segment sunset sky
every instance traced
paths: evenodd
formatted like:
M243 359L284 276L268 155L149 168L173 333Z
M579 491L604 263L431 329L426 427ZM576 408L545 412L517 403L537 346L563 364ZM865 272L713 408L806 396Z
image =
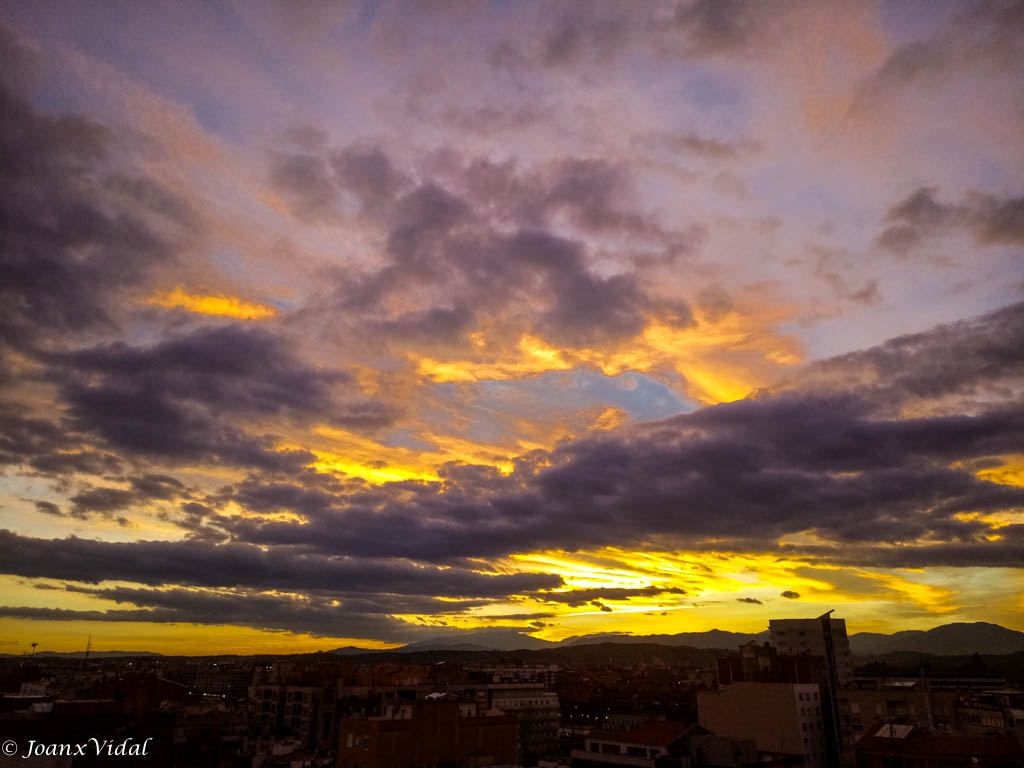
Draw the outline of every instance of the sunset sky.
M770 618L812 617L834 608L853 632L923 629L955 621L987 621L1024 629L1024 2L458 2L13 2L0 1L0 608L0 651L116 649L187 653L311 651L352 644L375 648L484 629L551 640L598 632L761 631Z

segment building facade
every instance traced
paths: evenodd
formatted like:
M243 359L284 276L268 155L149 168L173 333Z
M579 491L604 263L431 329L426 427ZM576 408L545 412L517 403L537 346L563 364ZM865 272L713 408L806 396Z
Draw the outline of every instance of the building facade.
M804 684L740 682L716 691L703 691L698 694L698 714L700 725L720 736L736 739L754 739L758 750L766 753L801 756L807 768L826 768L829 762L824 712L825 703L818 684Z
M829 644L834 658L836 678L840 686L849 684L853 678L853 665L845 619L828 618L830 639L823 629L823 617L810 619L773 619L769 621L770 642L780 655L793 656L816 656L829 659Z
M481 714L475 702L460 701L454 698L443 697L392 708L379 717L342 719L339 728L337 768L427 768L456 765L470 768L518 766L518 725L513 717Z

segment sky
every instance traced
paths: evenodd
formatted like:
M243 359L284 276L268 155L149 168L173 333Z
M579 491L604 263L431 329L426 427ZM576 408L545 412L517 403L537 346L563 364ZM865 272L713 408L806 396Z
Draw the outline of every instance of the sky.
M594 633L760 632L771 618L813 617L833 608L853 632L923 629L955 621L987 621L1024 631L1024 2L512 2L2 2L0 9L0 621L1 651L111 649L188 653L317 651L348 645L388 647L429 638L563 638Z

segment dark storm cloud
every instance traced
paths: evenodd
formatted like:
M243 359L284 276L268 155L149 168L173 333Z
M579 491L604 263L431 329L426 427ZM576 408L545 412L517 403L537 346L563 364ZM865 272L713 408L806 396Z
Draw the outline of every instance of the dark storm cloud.
M44 419L30 417L12 412L12 408L3 408L0 412L0 464L21 464L34 455L54 455L65 437L60 425Z
M434 596L381 593L349 594L342 588L325 591L303 597L279 596L251 591L216 592L192 589L153 589L120 587L108 588L86 588L68 585L66 591L85 594L121 604L128 603L143 607L171 609L176 611L205 612L203 608L218 609L230 600L237 604L235 610L240 610L252 617L262 617L282 606L293 608L305 606L314 611L318 608L330 608L335 622L340 614L435 614L488 604L489 599L476 599L440 600ZM217 612L213 610L205 616L201 623L211 623Z
M682 595L687 593L684 589L676 587L654 587L622 588L607 588L575 589L564 592L543 593L536 596L540 599L549 602L563 603L571 607L578 607L592 601L613 600L627 601L634 597L657 597L663 595Z
M134 500L134 494L128 490L112 488L95 488L75 495L70 499L73 504L72 516L86 518L90 512L97 512L105 514L128 507Z
M142 608L111 609L106 611L0 606L0 617L56 621L97 621L179 623L252 627L258 629L309 633L315 636L368 638L389 642L407 642L415 639L453 637L488 645L512 648L522 647L534 641L526 636L530 630L493 626L468 632L449 627L443 618L425 619L423 615L448 615L444 612L450 605L426 598L419 604L422 614L412 624L381 612L362 613L345 602L334 606L333 599L318 597L299 598L255 593L204 593L180 590L140 592L136 595L97 595L111 600L120 598L147 606ZM545 614L521 614L523 615L483 617L495 622L524 620ZM413 607L396 604L397 608Z
M969 541L948 543L938 546L909 542L896 546L880 546L876 543L842 551L817 550L809 547L801 552L831 562L856 562L868 567L891 568L925 568L941 566L1003 568L1020 568L1024 558L1024 526L1017 524L999 528L997 532L1002 538L997 542Z
M959 228L969 232L979 245L1024 245L1024 197L999 197L974 193L968 196L959 204L942 203L937 199L938 191L935 187L922 187L895 206L887 213L886 220L890 225L877 239L877 245L900 254L906 254L924 241L928 236Z
M27 537L0 530L0 541L6 554L0 565L1 572L25 576L94 583L105 581L124 581L157 586L172 584L206 587L245 587L259 589L379 593L457 597L493 598L560 587L563 579L553 574L514 574L490 576L454 568L422 567L398 561L375 561L371 558L343 558L281 548L265 551L253 545L234 543L221 545L199 542L146 541L127 543L104 542L74 538L50 540Z
M378 640L405 640L417 633L417 628L387 615L356 613L334 605L327 599L293 599L268 595L199 593L185 591L176 605L103 610L80 610L0 606L0 616L6 618L71 622L92 621L115 622L190 623L218 626L243 626L264 630L309 633L316 636L371 637Z
M424 485L393 498L383 491L369 491L358 498L341 498L329 509L299 508L311 517L306 525L243 519L224 524L231 535L263 545L297 545L332 552L441 561L460 556L484 556L551 547L598 547L613 541L639 543L641 535L671 537L695 546L705 539L729 539L747 544L809 529L836 541L972 540L989 530L979 523L952 519L955 513L1011 509L1024 503L1024 489L984 482L965 470L949 468L949 461L1013 450L1024 442L1024 413L1005 412L987 417L913 420L905 423L870 419L865 404L790 398L720 406L636 430L577 441L553 453L554 466L517 486L517 477L494 480L488 493L455 485Z
M924 41L916 40L897 47L888 56L876 74L862 84L855 109L868 107L875 99L898 92L903 88L919 88L943 84L943 78L975 68L989 68L1002 74L1024 71L1024 47L1020 42L1024 27L1024 4L1018 1L962 4L957 13L949 17L945 25Z
M176 478L167 475L155 474L147 474L142 476L133 477L129 479L133 492L140 497L159 500L171 500L176 498L186 491L184 484Z
M627 201L632 190L631 176L624 167L604 160L588 159L566 159L557 164L540 179L528 184L532 187L539 186L543 193L539 203L544 216L549 218L553 212L565 211L581 229L598 233L607 232L626 232L632 234L659 234L659 228L651 218L633 210Z
M371 430L390 424L396 413L389 405L362 397L350 377L342 372L312 367L301 361L285 339L264 330L231 325L197 330L187 335L143 348L117 344L47 355L52 367L50 375L61 387L71 426L79 432L100 436L109 448L130 454L179 460L211 460L293 472L314 458L307 451L275 452L272 437L248 434L245 424L281 418L300 423L315 419L357 430Z
M0 84L0 158L0 228L3 246L0 256L0 335L5 343L26 351L54 332L67 337L86 330L114 327L116 297L143 282L151 267L173 261L175 248L192 243L201 225L187 203L155 181L117 171L115 134L105 126L75 114L50 115L36 110L19 90L18 72L29 58L6 27L0 35L0 59L3 71L15 73Z
M383 594L351 597L341 592L300 596L287 596L248 591L214 591L190 589L151 589L123 588L97 589L68 586L66 590L121 604L132 604L134 608L99 611L76 611L56 609L26 609L0 606L0 616L71 621L98 620L245 626L262 629L308 632L315 635L371 637L378 639L408 639L416 632L406 623L394 618L393 614L414 615L437 615L486 604L486 600L441 601L433 597Z
M270 181L285 197L293 214L302 221L310 221L321 218L330 219L336 214L336 206L338 199L338 192L332 181L330 169L321 156L306 154L272 153L270 163Z
M682 3L678 6L674 22L685 31L690 50L696 53L726 53L734 51L745 45L753 31L750 26L756 5L738 0L697 0L691 3Z
M13 413L11 409L0 405L0 465L27 465L32 472L47 476L66 476L76 473L99 475L120 473L121 464L116 456L108 452L81 448L82 435L78 433L65 421L53 421Z
M590 266L588 252L582 241L553 233L559 220L568 222L571 230L605 234L610 232L677 242L679 238L656 227L650 218L628 206L631 184L623 167L595 160L564 159L539 170L521 173L510 163L444 161L440 174L451 186L425 182L397 199L378 222L386 234L388 261L381 269L354 279L348 274L334 305L343 311L362 313L367 330L388 339L451 343L463 339L480 318L515 314L520 332L533 332L554 343L575 346L631 337L643 330L647 316L655 314L681 325L692 323L689 307L681 301L670 306L649 296L635 272L599 276ZM383 315L381 307L406 304L405 296L422 306L425 296L430 306L392 315ZM375 164L384 164L387 158L374 152Z
M139 507L144 507L154 501L169 501L188 495L185 485L175 478L164 475L150 474L142 476L129 478L131 489L100 487L89 488L69 498L73 505L71 516L85 519L92 513L98 513L109 517L114 512Z
M543 19L542 29L536 38L509 38L495 42L488 51L487 62L496 69L517 72L534 69L573 73L583 78L591 77L595 67L606 67L615 57L628 51L643 50L667 59L677 59L741 55L749 49L762 44L761 33L779 12L764 13L759 5L738 0L698 0L680 2L674 9L663 4L626 5L612 2L569 2L559 4L557 19Z
M559 345L586 346L602 340L619 339L636 335L644 328L644 311L651 308L635 278L629 275L616 275L606 278L595 276L586 269L581 244L540 233L523 232L508 240L504 249L510 262L538 276L542 276L551 294L551 303L539 318L538 329L544 337Z
M856 549L870 542L931 542L930 556L954 565L962 544L990 549L994 562L1005 561L1010 541L983 542L991 528L976 520L957 519L958 513L1006 511L1024 505L1024 489L985 481L974 475L975 462L1020 452L1024 442L1024 407L972 401L972 414L944 413L916 418L892 418L903 402L921 403L981 387L1000 391L1020 384L1024 305L1017 305L977 319L906 337L811 368L804 387L592 436L564 444L530 468L525 465L508 477L493 473L445 472L442 482L365 489L357 493L330 489L317 493L257 484L234 491L240 504L272 494L274 509L289 508L305 516L305 525L253 518L218 522L234 537L259 544L311 547L319 551L443 562L457 557L482 557L547 548L600 547L612 542L677 541L692 549L723 539L737 546L763 548L765 542L806 530ZM848 391L828 393L822 382Z
M677 133L659 132L634 136L630 141L630 146L639 149L662 149L689 154L711 160L733 160L757 151L759 147L758 142L729 140L706 136L690 132Z
M655 219L636 208L634 181L631 169L624 164L599 158L567 157L532 168L519 168L514 161L496 163L488 159L477 159L464 165L455 159L445 175L456 188L483 211L503 224L528 229L555 230L557 217L564 217L581 231L605 235L611 233L656 238L667 236Z
M799 380L784 385L805 391L854 392L872 402L880 412L896 413L908 401L930 402L954 395L984 402L1011 402L1024 386L1024 357L1019 353L1024 347L1024 303L1017 303L984 316L937 327L925 332L898 337L871 348L815 363L802 373Z
M392 319L367 321L367 331L375 337L397 339L427 343L440 343L462 339L469 332L473 330L474 315L472 309L460 304L454 307L435 307L427 310L407 312Z
M638 240L646 251L674 253L689 248L695 240L692 228L679 232L665 230L653 216L637 207L632 174L625 165L599 159L566 157L521 170L514 161L495 163L484 158L466 162L453 150L441 151L416 174L400 169L379 146L357 144L338 150L323 149L322 156L291 155L290 172L312 179L299 185L317 199L302 203L308 215L318 215L339 196L352 199L383 239L386 260L382 266L361 274L345 272L334 295L306 308L295 317L317 318L327 314L349 318L357 335L401 343L465 345L470 332L482 322L508 316L516 318L508 330L516 339L525 331L562 345L580 346L637 335L652 314L679 325L692 324L690 309L683 300L670 303L651 297L638 272L628 270L609 275L596 272L591 263L592 255L580 237L590 235Z
M51 502L40 500L35 502L36 509L43 513L58 516L64 515L59 506Z
M446 107L439 112L437 117L443 124L460 133L491 137L500 132L516 133L540 125L553 118L555 110L551 105L543 105L526 104L514 107L503 103L499 105L480 105L475 103L467 107Z
M121 468L120 460L115 455L108 452L89 450L78 450L34 455L29 459L28 464L33 470L45 475L68 475L76 473L99 475L114 475L120 472ZM69 441L65 438L62 444L67 445Z
M582 13L583 5L568 5L560 21L552 26L542 44L541 61L545 66L558 67L594 63L595 58L604 66L627 43L632 33L629 17L613 5L595 4Z
M338 182L342 188L357 198L363 212L372 215L382 215L409 184L407 177L396 169L387 155L378 147L351 146L331 156L330 163Z

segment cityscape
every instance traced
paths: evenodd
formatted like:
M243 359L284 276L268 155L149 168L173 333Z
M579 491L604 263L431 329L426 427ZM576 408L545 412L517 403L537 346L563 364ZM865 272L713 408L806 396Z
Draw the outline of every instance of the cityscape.
M690 768L774 766L893 768L1024 766L1024 634L991 625L945 625L923 635L954 637L963 646L1016 652L948 655L909 651L859 655L851 652L871 640L849 634L844 620L830 612L817 618L772 620L766 632L732 649L637 642L580 642L542 650L412 650L363 652L356 648L281 657L169 657L156 654L27 654L0 658L0 724L7 739L0 765L76 766L93 765L206 766L213 768L415 768L421 766L580 768ZM924 649L928 639L909 641ZM705 643L719 638L706 632Z
M0 765L261 768L690 768L769 766L820 768L1023 768L1024 496L1024 0L0 0Z

